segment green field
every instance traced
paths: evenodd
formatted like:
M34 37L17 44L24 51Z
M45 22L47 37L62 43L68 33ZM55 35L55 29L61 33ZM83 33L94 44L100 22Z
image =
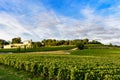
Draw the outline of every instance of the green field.
M104 57L111 56L120 56L120 49L118 48L114 49L89 49L79 50L71 51L72 56L73 55L86 56L106 56Z
M68 55L69 54L55 55L58 53L54 54L38 54L40 53L34 54L35 53L27 54L24 53L20 54L0 54L0 63L3 65L14 67L15 69L22 70L24 71L32 74L32 76L34 76L40 80L39 77L41 77L45 80L82 80L119 80L120 78L120 49L86 49L82 50L74 50L70 51L70 49L68 52L72 53Z
M0 53L21 53L30 52L34 52L47 51L54 51L63 50L67 50L75 48L77 46L72 45L68 46L65 45L61 46L52 46L48 47L50 46L46 47L34 48L25 48L27 49L22 48L18 48L4 49L0 49Z

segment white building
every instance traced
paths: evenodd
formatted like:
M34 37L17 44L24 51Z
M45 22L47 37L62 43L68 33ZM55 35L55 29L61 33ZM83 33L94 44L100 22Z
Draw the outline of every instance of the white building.
M14 44L4 45L4 48L16 48L21 47L22 48L27 47L27 48L32 46L32 40L25 40L27 41L23 41L23 43Z

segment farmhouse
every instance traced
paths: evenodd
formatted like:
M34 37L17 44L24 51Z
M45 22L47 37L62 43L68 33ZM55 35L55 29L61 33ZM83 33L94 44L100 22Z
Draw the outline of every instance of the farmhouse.
M32 40L27 40L25 41L21 42L23 43L14 44L4 45L3 48L16 48L21 47L22 48L27 47L31 47L32 43Z

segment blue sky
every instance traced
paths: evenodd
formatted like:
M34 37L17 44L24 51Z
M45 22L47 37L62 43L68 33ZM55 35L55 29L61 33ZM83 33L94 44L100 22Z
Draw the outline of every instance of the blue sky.
M41 40L50 38L55 39L82 39L87 38L91 40L98 40L106 44L107 44L111 43L120 45L120 33L119 35L120 29L120 1L118 0L0 0L0 37L1 39L10 40L15 37L20 37L24 40L27 40L32 39L35 41L39 41Z

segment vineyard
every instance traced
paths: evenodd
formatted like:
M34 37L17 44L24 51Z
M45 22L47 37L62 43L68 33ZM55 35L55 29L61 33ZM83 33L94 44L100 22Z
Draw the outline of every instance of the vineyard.
M69 55L52 55L34 54L0 54L0 64L13 67L19 70L23 70L27 72L32 73L32 75L38 77L38 78L41 77L45 80L111 80L119 80L120 78L120 54L119 56L115 54L114 55L104 56L87 56Z

